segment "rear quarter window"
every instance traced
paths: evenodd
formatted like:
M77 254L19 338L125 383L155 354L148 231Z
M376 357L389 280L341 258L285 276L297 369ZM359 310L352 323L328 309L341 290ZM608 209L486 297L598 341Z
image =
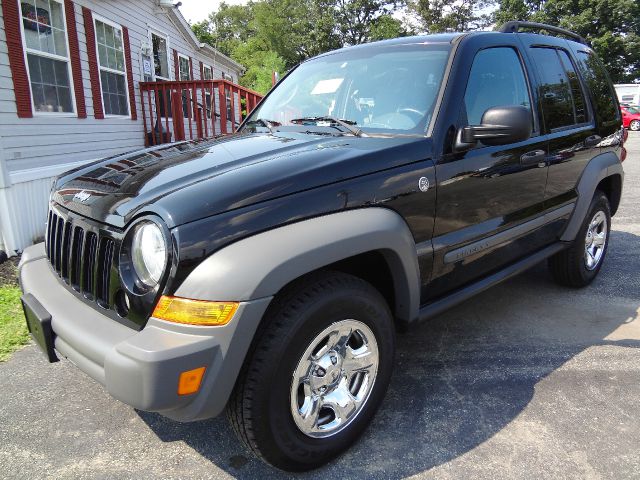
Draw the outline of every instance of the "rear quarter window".
M583 51L578 51L576 55L579 69L590 93L599 123L619 123L620 119L620 112L617 105L615 92L604 67L597 57L591 53Z

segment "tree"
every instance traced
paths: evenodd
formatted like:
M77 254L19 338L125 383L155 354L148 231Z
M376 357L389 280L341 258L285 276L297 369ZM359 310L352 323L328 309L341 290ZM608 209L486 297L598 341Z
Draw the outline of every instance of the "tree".
M399 8L400 3L395 0L337 0L334 7L336 24L340 33L340 37L342 45L354 45L369 42L372 38L372 32L375 28L377 34L383 33L386 28L398 28L398 22L392 22L390 15ZM383 18L388 20L379 20Z
M408 36L414 33L404 25L402 21L388 14L379 17L372 22L369 34L369 40L374 41Z
M490 24L491 16L485 12L487 6L491 4L492 0L413 0L409 5L410 9L415 13L418 19L421 29L429 33L454 32L460 32L484 28Z
M503 0L495 16L498 23L510 20L528 20L560 26L576 32L586 38L604 63L613 81L617 83L640 81L640 3L636 0L543 0L532 2L521 0Z

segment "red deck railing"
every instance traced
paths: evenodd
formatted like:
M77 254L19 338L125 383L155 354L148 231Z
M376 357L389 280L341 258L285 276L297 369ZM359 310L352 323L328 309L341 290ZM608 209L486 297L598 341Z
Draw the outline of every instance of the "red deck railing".
M209 138L217 135L235 132L237 128L262 98L261 94L224 80L196 80L192 81L140 82L142 111L142 117L144 126L145 144L149 146L177 141Z

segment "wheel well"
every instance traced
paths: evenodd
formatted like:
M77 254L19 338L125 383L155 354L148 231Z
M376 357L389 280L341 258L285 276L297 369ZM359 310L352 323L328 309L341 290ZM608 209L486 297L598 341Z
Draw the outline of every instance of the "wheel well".
M331 270L338 271L352 275L366 281L379 291L385 299L391 311L395 313L395 297L393 279L391 271L382 253L377 251L373 251L353 256L326 266L323 270Z
M336 271L352 275L370 283L373 287L377 289L386 301L391 311L395 312L396 304L393 279L391 270L382 253L377 251L371 251L364 253L355 255L331 264L321 267L291 281L281 289L276 295L277 297L313 273L320 271Z
M611 216L615 215L620 203L622 187L622 179L620 175L616 174L605 178L598 183L597 189L603 192L608 198L611 210Z

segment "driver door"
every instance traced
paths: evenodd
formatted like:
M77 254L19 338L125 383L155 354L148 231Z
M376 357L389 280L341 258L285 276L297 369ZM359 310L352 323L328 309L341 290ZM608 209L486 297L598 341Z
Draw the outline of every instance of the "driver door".
M486 146L480 142L469 148L444 155L436 165L437 188L437 210L434 231L434 268L431 281L423 293L423 299L432 300L501 268L550 242L551 238L540 225L544 212L543 207L547 170L546 158L547 138L539 133L535 104L522 58L516 47L512 45L482 48L473 55L464 97L461 102L458 129L468 125L480 125L483 113L492 106L521 105L530 109L533 132L529 139L516 143L498 146Z

